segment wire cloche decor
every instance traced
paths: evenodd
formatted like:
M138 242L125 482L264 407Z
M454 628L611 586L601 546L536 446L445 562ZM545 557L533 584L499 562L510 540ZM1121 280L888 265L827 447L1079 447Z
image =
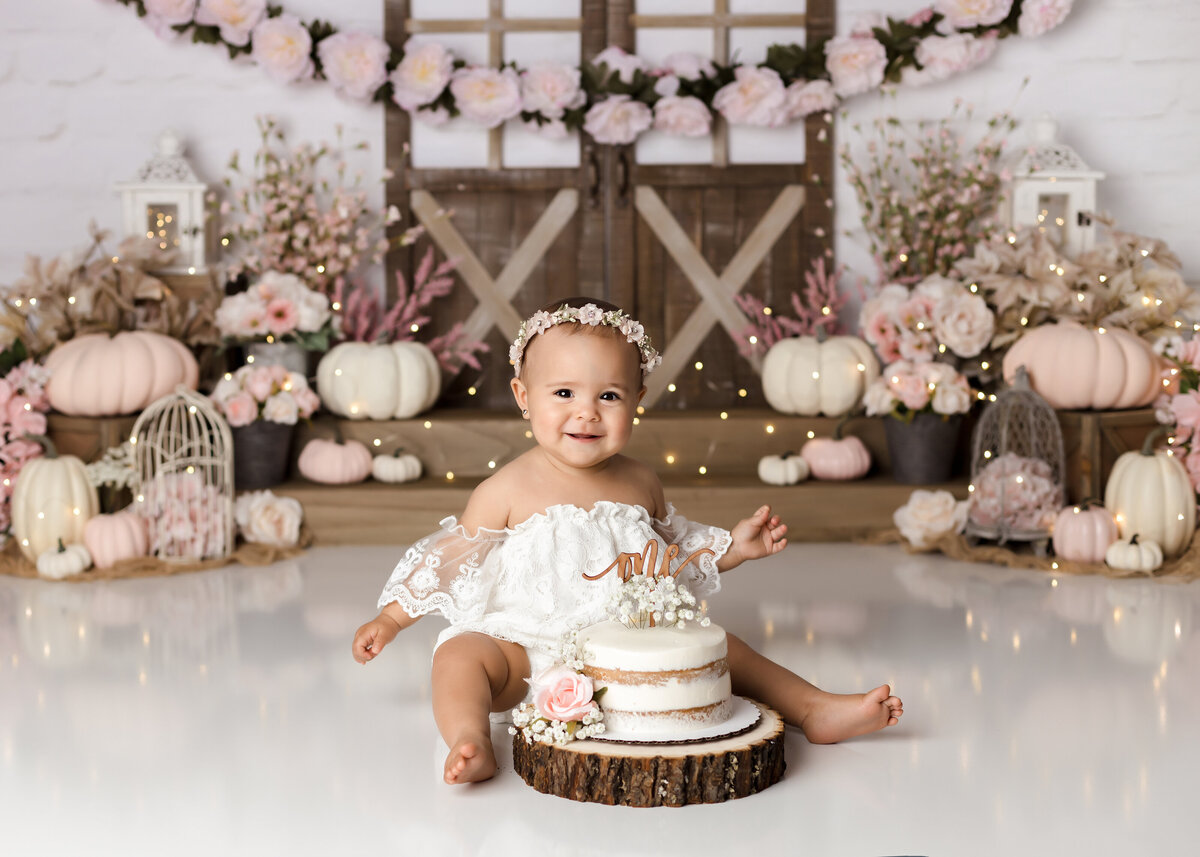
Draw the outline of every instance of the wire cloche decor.
M180 385L170 394L149 405L136 420L131 437L135 465L134 510L147 520L151 553L161 559L189 561L229 557L232 552L236 533L234 522L232 440L230 428L208 398Z
M1031 388L1024 367L1019 367L1012 386L1000 393L982 412L972 438L971 483L971 504L966 531L968 537L992 540L1034 542L1043 551L1058 512L1065 502L1065 458L1061 429L1055 412L1046 401Z

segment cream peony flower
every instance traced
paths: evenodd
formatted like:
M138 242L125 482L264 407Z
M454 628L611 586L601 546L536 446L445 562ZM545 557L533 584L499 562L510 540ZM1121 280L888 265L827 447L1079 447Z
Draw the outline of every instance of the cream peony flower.
M299 418L299 407L296 399L290 392L281 392L270 396L266 401L263 408L263 419L272 422L289 425L295 425Z
M285 547L295 546L298 542L303 514L301 503L293 498L279 497L268 490L243 493L238 497L235 506L235 518L242 536L249 542Z
M1002 22L1009 14L1013 0L935 0L934 5L935 11L942 14L946 25L955 29L968 29L979 26L991 26Z
M197 0L144 0L144 6L148 20L152 19L152 25L161 24L167 27L191 23L195 15Z
M368 101L387 80L386 64L391 50L388 44L378 37L362 32L341 32L321 40L318 44L317 51L324 75L339 93L355 100Z
M404 110L412 111L435 100L450 82L453 72L453 56L440 44L431 42L422 44L414 44L411 40L405 45L403 59L388 78L393 85L393 101Z
M884 379L878 378L869 385L864 394L863 402L867 416L889 416L896 406L898 401L892 393L890 388Z
M868 91L881 85L887 62L886 48L874 37L836 37L827 42L825 48L827 69L830 74L834 90L838 96L844 97Z
M520 75L520 83L523 111L538 112L551 119L561 119L566 110L577 108L585 104L586 96L581 87L581 75L579 70L559 63L542 62L533 64Z
M996 48L997 39L991 36L980 38L964 33L956 33L945 36L931 36L922 40L916 47L915 57L923 69L910 79L906 78L906 83L920 84L941 80L969 69L989 58Z
M249 43L252 30L267 13L267 0L200 0L194 19L197 24L218 27L221 39L233 45L243 46Z
M629 95L612 95L590 107L585 117L584 130L599 143L623 145L633 142L639 134L650 128L653 122L652 110L644 103L631 100Z
M1028 37L1036 37L1058 26L1070 12L1073 4L1073 0L1024 0L1018 20L1018 31L1021 36Z
M515 71L510 68L499 70L479 67L458 70L451 79L450 88L458 108L463 117L487 128L493 128L518 115L522 108L520 81Z
M711 130L712 117L708 108L699 98L691 97L668 96L659 100L654 107L654 129L667 133L687 137L698 137L707 136Z
M315 68L311 58L312 42L310 32L297 17L289 14L282 14L276 17L263 19L252 31L252 57L273 80L282 84L311 78Z
M796 80L786 88L786 108L788 117L793 120L802 118L812 113L831 110L837 105L837 97L830 81L820 80L808 81Z
M964 291L959 294L947 297L938 302L933 311L934 329L936 338L958 357L975 357L991 342L995 326L995 317L985 300L978 295Z
M922 549L930 547L944 535L961 532L965 527L969 505L968 501L956 501L950 492L943 490L931 491L919 489L913 491L907 503L896 510L893 515L893 521L905 539L915 548Z
M675 52L665 57L662 66L675 76L693 80L702 77L715 77L716 70L711 60L699 54L691 52Z
M595 66L606 65L610 74L615 72L623 83L631 83L637 71L644 69L643 61L635 55L631 55L619 47L615 46L609 46L594 57L591 64Z
M788 118L786 89L778 73L772 69L740 65L735 71L735 80L718 90L713 99L713 109L720 113L731 123L767 127L774 127L784 124Z

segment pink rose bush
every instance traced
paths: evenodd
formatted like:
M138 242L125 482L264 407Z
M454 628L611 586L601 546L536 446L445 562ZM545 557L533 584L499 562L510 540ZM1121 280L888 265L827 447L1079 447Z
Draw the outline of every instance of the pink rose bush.
M13 366L0 380L0 533L7 534L11 523L11 497L19 474L26 462L43 454L42 446L25 438L26 434L45 435L47 427L46 413L51 409L44 390L49 378L48 370L30 359L25 359ZM4 359L19 358L25 351L19 340L3 352Z
M210 396L218 411L223 414L232 427L241 427L260 419L293 426L300 419L308 419L320 406L320 400L303 375L277 365L263 366L249 364L225 375L217 384Z
M1063 503L1063 490L1045 460L1006 453L995 457L975 476L968 519L977 526L1012 531L1049 532Z
M884 368L879 376L869 385L863 397L867 416L892 416L904 420L911 420L917 413L934 413L944 416L968 412L976 397L965 376L948 364L940 362L915 362L902 360L894 362Z
M215 322L221 335L228 340L243 341L265 339L297 342L313 350L327 350L330 336L336 333L329 297L307 287L298 276L269 270L246 291L224 297L215 314Z

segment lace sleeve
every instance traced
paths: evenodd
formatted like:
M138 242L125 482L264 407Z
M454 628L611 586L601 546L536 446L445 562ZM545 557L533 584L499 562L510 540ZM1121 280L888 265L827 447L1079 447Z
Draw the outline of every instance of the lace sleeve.
M710 549L714 554L702 556L682 570L678 581L685 585L696 596L705 596L718 592L721 586L716 562L728 551L732 541L730 532L720 528L690 521L677 513L673 505L668 504L666 519L653 519L652 525L657 534L668 544L678 544L683 558L700 549Z
M468 537L452 516L441 521L442 530L413 544L396 566L385 586L378 602L379 609L395 601L411 616L416 617L438 611L453 624L476 620L485 612L491 590L496 580L499 552L495 550L506 538L506 532L481 529L475 536Z

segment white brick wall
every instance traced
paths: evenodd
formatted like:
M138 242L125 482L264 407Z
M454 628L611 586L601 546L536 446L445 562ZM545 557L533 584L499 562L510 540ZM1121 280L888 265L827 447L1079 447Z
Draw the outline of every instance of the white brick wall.
M160 41L125 6L93 0L0 0L0 285L19 277L26 252L47 256L85 241L88 220L116 228L119 206L110 186L129 177L151 152L157 132L170 125L186 136L197 172L213 184L221 178L227 157L235 148L248 156L257 144L254 116L267 113L278 116L298 139L331 139L335 124L343 124L350 139L366 139L372 148L362 166L382 203L383 112L380 107L351 104L336 97L326 85L277 87L251 66L232 64L218 48ZM959 96L973 105L979 117L1010 107L1020 118L1050 112L1060 120L1064 139L1109 177L1100 187L1100 205L1125 227L1166 239L1183 261L1188 279L1200 282L1200 242L1193 241L1200 179L1200 4L1161 0L1076 0L1076 9L1061 29L1035 40L1007 39L987 66L954 80L893 96L867 95L850 102L837 127L839 144L854 139L847 126L890 113L913 119L945 115ZM382 30L382 5L374 0L338 4L327 0L287 0L285 7L303 17L329 18L342 27ZM870 273L853 194L838 175L838 253L856 272ZM845 32L859 12L880 10L899 18L918 9L922 0L840 0L840 28Z

